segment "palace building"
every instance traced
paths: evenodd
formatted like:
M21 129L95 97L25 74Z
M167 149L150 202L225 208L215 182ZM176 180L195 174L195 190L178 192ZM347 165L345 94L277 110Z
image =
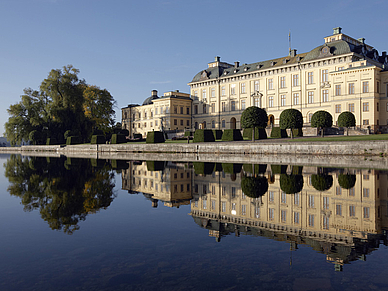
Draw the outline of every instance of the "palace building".
M304 117L304 125L309 127L313 113L319 110L326 110L332 114L334 126L341 112L350 111L355 115L357 127L362 128L370 127L374 131L388 132L388 57L385 51L379 54L377 50L366 43L364 38L355 39L342 33L342 28L336 27L330 36L324 37L324 43L308 52L298 54L296 50L290 50L288 55L280 58L248 64L236 62L232 64L221 61L219 56L209 64L207 68L197 73L189 84L191 96L193 100L193 128L225 129L230 128L241 128L240 121L241 114L246 107L257 106L263 108L267 111L269 118L268 125L275 125L279 123L279 116L282 111L289 108L299 109Z
M129 130L129 136L132 137L136 134L140 134L144 137L146 137L148 131L181 131L191 128L191 112L192 100L189 94L177 91L179 90L167 92L161 97L157 97L157 91L153 89L151 96L145 99L142 105L131 104L126 107L122 108L122 128Z

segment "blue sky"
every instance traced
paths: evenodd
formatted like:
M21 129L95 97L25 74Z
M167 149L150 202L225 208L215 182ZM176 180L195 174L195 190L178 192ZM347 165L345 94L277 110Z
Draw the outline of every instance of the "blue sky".
M323 43L323 37L331 35L333 27L342 26L342 32L356 38L364 37L367 43L375 47L380 53L387 50L388 4L387 0L299 1L255 1L203 0L189 1L169 0L165 1L147 0L139 1L109 0L0 0L0 98L2 105L0 115L1 136L8 117L6 110L12 104L19 102L24 88L38 89L41 82L48 74L51 69L57 69L69 64L80 70L79 78L84 78L88 83L109 91L117 102L116 115L117 122L121 119L121 108L131 103L141 103L155 88L161 96L164 92L175 90L189 92L188 84L196 73L207 67L207 63L213 61L215 56L220 56L222 61L250 63L284 56L288 54L288 33L291 29L292 45L299 53L306 52Z

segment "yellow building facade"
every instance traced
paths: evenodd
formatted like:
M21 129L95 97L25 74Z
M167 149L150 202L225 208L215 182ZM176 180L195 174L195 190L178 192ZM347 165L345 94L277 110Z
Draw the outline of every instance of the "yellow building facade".
M129 136L132 137L136 134L140 134L144 137L146 137L148 131L162 131L166 132L173 131L181 131L191 128L192 99L190 98L190 94L173 91L167 92L161 97L157 97L157 91L153 89L152 95L145 100L142 105L129 105L122 109L122 128L129 130Z
M365 43L365 38L355 39L342 33L342 29L338 26L330 36L324 37L323 44L306 53L297 54L296 50L291 50L287 56L271 60L248 64L241 64L237 62L231 64L221 61L220 57L216 57L214 62L209 63L207 68L197 73L189 84L193 102L193 128L204 128L222 129L231 128L241 128L240 121L241 114L246 107L253 106L264 108L269 116L269 124L278 124L280 113L284 110L290 108L298 109L302 113L305 126L310 126L312 114L319 110L326 110L332 114L334 126L340 113L346 111L350 111L355 115L357 128L370 128L375 131L387 132L388 116L388 57L385 51L380 55L376 49Z

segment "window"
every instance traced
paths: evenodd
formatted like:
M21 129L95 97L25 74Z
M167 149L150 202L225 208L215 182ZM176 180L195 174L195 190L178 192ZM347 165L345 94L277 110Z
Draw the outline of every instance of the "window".
M314 83L313 76L313 72L308 72L308 84L313 84Z
M341 195L342 193L342 188L339 186L337 186L336 189L336 195Z
M246 101L245 100L241 100L241 110L245 110L246 108Z
M198 114L198 105L194 105L194 114Z
M155 123L155 126L158 126L158 121L156 119Z
M284 77L280 77L280 88L285 88L286 87L285 82L285 77L283 76Z
M308 207L310 208L314 208L315 204L315 197L312 195L308 195Z
M363 102L363 112L369 112L369 102Z
M183 107L180 107L180 114L183 114Z
M370 216L370 208L368 207L363 207L363 218L369 218Z
M245 83L241 83L241 93L246 93L246 84Z
M246 205L245 205L240 206L242 207L241 215L246 215Z
M300 217L299 212L294 212L294 222L295 224L299 224L299 215Z
M268 195L269 202L274 202L274 192L273 191L269 191L269 197Z
M336 85L335 88L335 94L336 96L340 96L341 94L341 85Z
M308 94L308 103L310 104L314 103L314 92L313 91L309 91Z
M203 112L204 114L207 113L207 108L206 104L203 104Z
M380 93L380 83L381 82L377 81L376 86L376 92L379 93Z
M343 65L342 67L338 67L338 71L344 70L344 69Z
M268 99L268 107L273 107L273 101L274 97L273 96L269 96Z
M229 94L234 95L236 94L236 90L235 89L236 85L234 84L232 84L231 87L231 93Z
M355 215L355 206L353 205L349 205L349 215L350 217L354 217Z
M182 120L180 120L180 125L183 126L184 125L184 121ZM151 124L151 126L152 126L152 125Z
M225 102L222 102L221 105L222 112L225 112L226 110L226 106Z
M254 84L254 88L255 92L259 91L259 81L255 81Z
M286 222L287 215L287 211L285 210L281 210L281 220L282 222Z
M186 114L189 115L190 113L190 108L188 106L186 109Z
M158 115L158 108L155 108L155 115Z
M338 204L336 206L336 215L342 216L342 205Z
M190 126L190 122L191 121L187 120L186 125L187 126L189 127Z
M295 193L294 196L294 205L299 205L300 199L300 194L299 193Z
M314 114L310 113L308 115L308 122L311 123L311 120L313 115Z
M211 202L211 208L213 211L216 207L216 202L217 201L213 200Z
M222 128L225 128L225 120L222 120L221 125L222 123Z
M273 220L274 218L274 210L276 209L272 208L269 208L269 220Z
M329 228L329 218L328 216L324 216L323 219L323 229L328 230Z
M215 113L215 103L212 103L211 106L211 113Z
M221 210L222 212L226 212L226 202L222 201L224 202L221 202Z
M368 81L364 81L363 84L363 90L362 88L363 92L364 93L368 93L369 91L369 82Z
M298 105L299 103L299 93L294 93L293 96L293 103L294 105Z
M328 70L326 69L327 70L322 70L322 82L327 82L328 80Z
M235 101L231 101L231 111L235 111L236 109L235 105Z
M284 192L282 192L281 195L281 203L282 203L286 204L287 202L287 194Z
M355 94L355 87L354 83L349 83L348 86L348 94Z
M273 79L268 79L268 88L269 90L273 89Z
M364 198L368 198L370 194L370 189L368 188L363 188L363 196Z
M348 108L349 112L353 112L353 114L355 110L354 106L354 103L349 103Z
M215 121L213 119L211 122L212 126L211 124L212 128L215 128Z
M227 95L226 94L225 86L222 86L221 89L221 95L223 96Z
M311 214L309 214L308 221L309 228L310 227L314 227L314 220L315 216Z
M174 119L174 125L177 125L177 119Z
M281 95L281 106L286 106L286 95Z
M354 187L350 189L349 190L349 196L355 196L355 191Z
M211 97L215 97L215 88L212 88L211 91Z
M323 90L322 93L322 102L328 102L329 100L328 90Z
M335 104L335 112L337 113L341 113L341 104L337 104L336 106Z
M206 99L206 89L205 89L203 90L202 91L202 99Z
M325 209L329 209L329 197L323 197L323 208Z
M259 107L260 107L260 102L259 98L254 98L254 106ZM387 104L387 112L388 110L388 102Z
M295 75L293 75L293 86L299 86L299 75L297 74Z

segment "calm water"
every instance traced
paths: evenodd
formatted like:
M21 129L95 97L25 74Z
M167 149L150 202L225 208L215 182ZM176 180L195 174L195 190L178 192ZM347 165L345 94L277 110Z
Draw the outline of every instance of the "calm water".
M386 272L388 268L387 235L388 223L387 172L370 169L335 169L278 165L249 165L235 164L109 161L57 158L40 158L0 155L0 212L0 243L1 249L0 272L0 290L295 290L385 290L388 282Z

